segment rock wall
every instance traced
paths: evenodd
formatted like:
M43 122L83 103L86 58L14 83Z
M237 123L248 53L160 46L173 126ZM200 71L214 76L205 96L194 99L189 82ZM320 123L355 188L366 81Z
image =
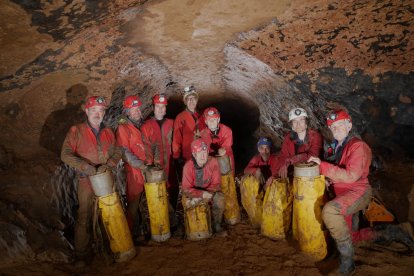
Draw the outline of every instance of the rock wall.
M227 61L225 77L229 89L248 93L258 101L260 105L263 126L279 134L286 124L286 114L292 106L299 104L312 113L312 117L318 127L323 127L325 114L328 108L338 104L348 109L353 117L354 124L367 141L382 154L396 154L414 158L414 150L410 142L414 137L414 76L413 3L389 0L385 1L313 1L295 6L270 24L262 28L241 34L237 41L227 46L225 50Z

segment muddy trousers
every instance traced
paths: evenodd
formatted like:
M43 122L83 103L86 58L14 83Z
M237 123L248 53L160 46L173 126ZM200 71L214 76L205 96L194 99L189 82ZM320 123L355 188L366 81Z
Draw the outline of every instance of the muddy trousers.
M352 215L364 209L368 206L372 193L371 187L367 187L366 191L357 193L353 191L349 191L342 194L326 204L322 211L322 218L333 239L338 242L354 238L357 239L360 234L364 235L364 233L358 233L359 231L352 232Z
M213 221L214 225L218 225L222 222L225 205L225 198L223 193L221 192L215 192L212 199L212 209Z
M77 219L75 225L75 233L74 237L75 241L75 254L79 257L81 257L89 253L90 253L91 246L90 248L92 228L93 210L94 193L91 186L89 179L86 177L80 177L79 180L77 193L79 206L77 212Z
M141 197L142 193L139 193L135 198L127 202L127 220L129 228L131 232L134 237L138 234L138 228L139 226L142 222L140 211Z
M354 254L354 249L352 241L352 234L351 236L352 226L349 228L349 223L352 219L352 215L364 209L368 206L372 193L371 187L369 185L365 191L347 191L339 195L333 200L328 202L324 207L322 211L322 218L326 226L337 245L337 248L340 254L340 263L339 270L341 274L347 274L354 270L355 265L353 260Z

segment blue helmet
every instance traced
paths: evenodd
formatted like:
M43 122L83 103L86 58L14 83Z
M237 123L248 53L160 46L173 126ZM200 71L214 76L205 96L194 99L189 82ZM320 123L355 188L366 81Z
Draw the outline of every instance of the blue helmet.
M271 140L265 137L261 137L258 141L257 143L257 147L262 146L260 145L265 145L271 147L272 147L272 143Z

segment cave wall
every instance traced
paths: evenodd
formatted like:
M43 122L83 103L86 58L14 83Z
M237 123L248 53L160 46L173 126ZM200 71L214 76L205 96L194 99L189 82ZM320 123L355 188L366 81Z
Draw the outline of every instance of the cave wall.
M270 24L260 29L241 34L238 40L226 46L225 53L228 60L225 73L227 86L230 90L243 91L252 95L260 102L264 127L280 134L280 128L286 125L286 114L292 106L299 103L312 113L312 119L316 119L315 124L321 129L324 125L324 120L327 109L338 104L348 109L359 133L375 148L383 154L393 154L413 158L414 154L411 142L414 137L414 78L413 3L405 1L390 1L312 1L291 9Z

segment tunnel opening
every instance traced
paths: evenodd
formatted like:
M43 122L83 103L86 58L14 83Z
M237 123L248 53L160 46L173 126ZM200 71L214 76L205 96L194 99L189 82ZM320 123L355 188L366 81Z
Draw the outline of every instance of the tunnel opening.
M201 112L208 107L214 107L219 110L221 117L220 122L231 128L233 133L233 149L236 167L236 175L241 174L251 158L257 151L256 147L257 139L255 135L260 125L260 112L258 106L257 106L247 99L232 93L225 93L221 94L200 95L198 106L198 111ZM172 119L176 117L185 107L181 96L172 96L169 100L169 104L167 110L167 117Z

